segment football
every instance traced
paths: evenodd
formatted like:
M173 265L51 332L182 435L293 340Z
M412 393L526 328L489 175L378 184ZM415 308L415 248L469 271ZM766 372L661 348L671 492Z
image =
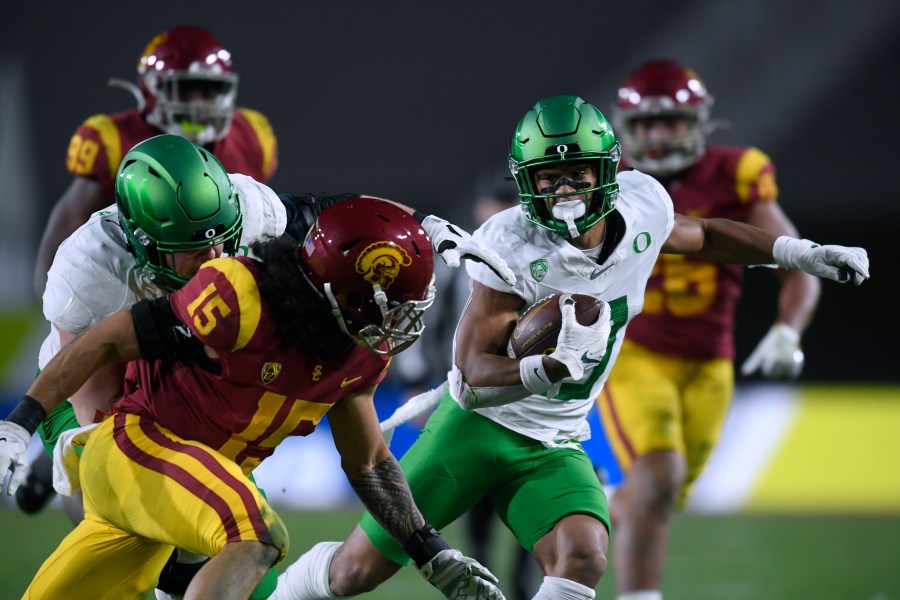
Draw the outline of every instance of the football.
M527 356L552 353L555 349L560 329L562 316L559 305L559 294L554 294L538 301L528 308L518 320L510 336L508 350L510 357L522 358ZM595 322L601 310L601 303L597 298L582 294L572 294L575 304L576 319L580 325L588 325Z

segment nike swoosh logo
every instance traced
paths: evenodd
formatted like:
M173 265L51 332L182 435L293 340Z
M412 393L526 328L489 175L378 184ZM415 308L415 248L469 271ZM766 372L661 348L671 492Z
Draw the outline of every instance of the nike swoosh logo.
M601 361L597 359L592 359L588 357L587 352L585 352L581 358L581 362L585 364L599 364Z
M350 385L361 378L361 376L359 376L352 379L348 380L345 378L341 381L340 387L342 388L346 387Z
M590 278L592 280L596 279L597 277L612 267L614 265L609 265L601 269L597 270L596 270L591 273Z
M541 381L543 382L544 381L542 377L541 377L539 373L539 369L535 368L534 371L535 376Z

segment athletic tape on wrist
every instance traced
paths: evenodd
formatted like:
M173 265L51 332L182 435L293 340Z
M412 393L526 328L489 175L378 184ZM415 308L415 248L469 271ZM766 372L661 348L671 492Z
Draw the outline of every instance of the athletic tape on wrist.
M414 532L407 542L403 545L404 552L411 557L416 566L420 568L428 562L441 551L452 548L443 536L433 528L427 521L424 526Z
M790 258L786 255L788 254L790 241L794 238L787 236L780 236L774 242L772 250L773 258L776 264L782 267L791 267Z
M34 434L37 428L46 416L46 411L40 403L30 396L26 395L22 399L8 416L6 420L21 426L30 434Z
M519 361L519 365L520 377L523 385L526 389L534 394L542 394L548 391L554 384L550 379L546 372L543 362L543 355L525 357Z

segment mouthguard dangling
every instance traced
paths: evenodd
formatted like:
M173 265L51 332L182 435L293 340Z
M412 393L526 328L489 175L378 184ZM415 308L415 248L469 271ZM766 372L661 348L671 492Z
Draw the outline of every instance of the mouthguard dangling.
M574 238L580 236L574 220L583 217L586 211L585 204L582 200L576 200L560 201L552 207L551 211L554 217L565 222L569 232L570 236Z

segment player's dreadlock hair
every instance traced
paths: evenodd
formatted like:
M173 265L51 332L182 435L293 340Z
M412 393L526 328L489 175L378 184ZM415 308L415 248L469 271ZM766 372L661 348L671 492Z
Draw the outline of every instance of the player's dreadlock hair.
M279 325L278 329L281 349L286 350L294 347L306 352L311 352L326 360L337 359L352 348L353 342L340 329L327 303L299 273L296 252L299 242L287 234L280 237L252 243L251 248L261 263L262 276L258 279L258 288L262 297L268 304L273 317Z

